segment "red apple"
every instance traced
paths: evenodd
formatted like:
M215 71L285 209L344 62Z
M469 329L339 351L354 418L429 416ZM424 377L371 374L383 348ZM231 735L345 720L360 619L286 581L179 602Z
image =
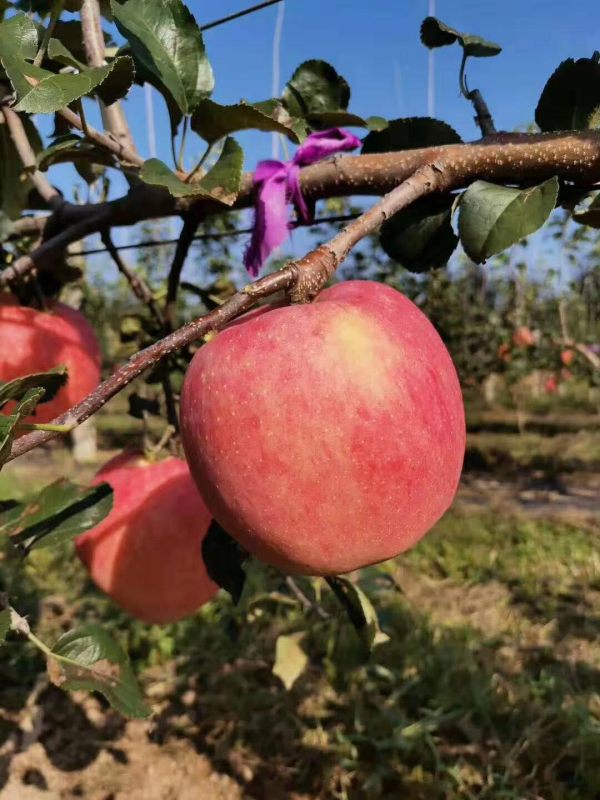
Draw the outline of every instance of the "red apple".
M561 352L561 360L564 366L567 367L571 365L575 357L574 351L568 349Z
M415 544L447 510L456 492L465 450L465 419L460 387L451 357L431 323L413 303L391 287L368 281L350 281L325 290L313 304L261 309L231 325L198 351L190 366L184 383L181 408L182 437L191 471L214 517L230 534L259 558L291 573L322 575L342 573L395 556Z
M521 326L514 331L513 338L513 344L518 347L529 347L534 345L536 341L535 335L534 334L529 327Z
M503 343L499 345L497 353L499 358L508 364L512 360L511 349L509 343Z
M218 588L208 577L201 552L201 544L211 522L211 516L197 490L184 460L171 457L157 462L149 462L141 454L125 452L110 461L97 473L94 483L108 482L114 489L113 510L99 525L76 539L77 552L97 586L130 614L146 622L159 624L177 621L191 614L215 595Z
M61 303L52 303L48 311L43 312L35 309L19 305L15 298L8 294L0 294L0 381L8 381L27 374L47 371L59 365L65 365L68 369L68 382L51 401L39 405L29 422L45 423L66 411L81 400L97 386L100 380L101 353L99 345L91 325L80 312ZM12 405L4 407L9 413Z
M556 376L552 375L547 378L545 385L545 390L547 394L553 394L557 392L558 388L558 381Z

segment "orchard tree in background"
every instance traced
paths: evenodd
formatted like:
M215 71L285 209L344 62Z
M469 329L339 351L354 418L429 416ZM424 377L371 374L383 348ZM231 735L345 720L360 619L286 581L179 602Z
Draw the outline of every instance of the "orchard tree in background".
M350 111L350 86L326 60L307 60L294 71L280 97L222 105L211 100L215 80L201 33L244 14L200 26L181 0L30 0L3 3L0 30L0 231L2 242L0 269L0 463L11 461L82 424L143 374L146 389L129 395L130 414L164 421L157 441L145 439L141 456L124 455L105 467L91 487L79 487L60 478L29 500L0 503L0 529L22 555L78 536L77 549L97 584L125 608L146 620L162 622L190 613L223 586L238 600L244 585L244 563L251 553L286 571L325 577L368 647L384 638L369 600L351 580L335 575L397 554L417 540L447 508L456 488L464 450L464 416L453 364L427 317L389 286L426 297L422 307L449 342L463 380L480 380L491 368L527 372L526 354L539 347L558 381L573 367L599 375L597 271L579 277L585 318L572 323L563 305L547 341L535 333L547 322L530 318L518 271L509 287L486 275L485 261L519 244L560 208L570 248L582 231L600 227L600 201L593 195L600 176L600 72L598 56L562 61L544 87L534 114L538 132L499 133L480 91L468 87L465 70L479 58L496 56L500 46L428 17L419 31L424 46L460 48L459 91L473 107L482 139L465 144L447 123L429 118L362 118ZM124 653L102 628L90 625L68 632L52 647L39 640L7 596L0 594L0 641L11 631L26 637L47 655L50 678L65 688L97 689L127 715L148 713ZM90 290L96 312L117 321L130 358L96 386L97 346L81 313L58 303L70 286L87 284L68 248L97 233L132 299ZM240 231L240 211L255 206L256 216L246 263L252 276L288 232L286 202L297 210L289 227L327 222L332 235L300 259L287 262L240 288L232 243ZM148 83L161 94L169 114L173 163L141 157L121 104L134 86ZM250 129L280 136L295 148L288 162L247 165L235 134ZM162 268L148 249L165 230L159 220L178 216L184 224ZM52 183L54 165L71 163L88 189L66 198ZM113 240L113 228L143 223L136 266ZM181 458L179 403L184 374L196 350L182 398L183 437L192 472L215 520L201 504ZM369 282L341 284L320 294L350 254L354 272ZM460 242L469 261L457 282L443 270ZM181 281L183 267L190 252L198 258L197 282ZM228 324L269 299L285 307L262 309L217 336ZM92 101L100 109L103 131L91 126L86 115ZM198 517L197 529L184 540L176 523ZM190 166L185 155L193 136L203 155ZM129 187L118 197L109 183L116 170ZM35 125L49 114L55 131L44 139ZM296 639L277 648L303 660ZM308 607L314 606L290 577L287 586ZM348 208L348 197L374 197L372 204ZM315 219L315 202L323 200L331 215ZM412 353L421 373L405 372ZM346 393L351 380L359 381L357 396ZM400 445L410 440L412 462ZM390 487L404 491L399 506Z

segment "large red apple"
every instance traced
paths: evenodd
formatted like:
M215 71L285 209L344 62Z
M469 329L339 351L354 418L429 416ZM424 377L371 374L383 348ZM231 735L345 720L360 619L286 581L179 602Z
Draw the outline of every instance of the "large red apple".
M288 572L321 575L342 573L393 557L415 544L445 512L455 496L465 449L465 419L460 387L452 360L434 327L414 304L391 287L368 281L350 281L325 290L313 304L264 309L238 320L200 349L190 365L183 389L181 409L182 435L190 469L217 521L254 555Z
M100 380L101 353L97 339L91 326L84 316L78 311L58 302L52 303L48 311L43 312L29 307L20 306L14 297L8 294L0 294L0 381L8 381L27 374L47 371L59 365L65 365L68 369L68 382L52 400L37 407L35 414L27 421L42 423L48 422L66 411L81 400L97 386Z
M107 481L114 489L113 509L99 525L76 539L77 553L88 569L94 582L121 607L132 615L150 623L164 623L177 621L191 614L215 595L218 588L209 578L201 555L201 544L211 522L211 516L197 490L185 461L172 457L156 462L147 461L141 454L125 452L110 461L97 473L94 483Z

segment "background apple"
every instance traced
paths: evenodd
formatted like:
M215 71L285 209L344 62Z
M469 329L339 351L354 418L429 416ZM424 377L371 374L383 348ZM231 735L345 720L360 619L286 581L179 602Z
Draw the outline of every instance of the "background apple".
M528 326L521 326L514 331L513 338L513 344L518 347L529 347L535 345L536 341L535 335Z
M432 324L412 302L391 287L368 281L349 281L326 290L310 305L263 309L236 322L200 349L189 368L184 385L181 408L182 436L190 469L217 521L256 556L291 573L338 574L397 555L418 541L451 504L459 481L465 446L465 423L461 391L452 360Z
M2 294L0 302L0 381L8 381L23 375L46 371L60 365L66 365L69 371L67 383L52 400L37 407L35 414L26 421L45 423L66 411L81 400L100 383L101 354L99 344L91 325L80 312L61 303L52 303L48 311L42 311L19 305L17 300L9 294ZM4 410L10 413L13 404L7 404Z
M561 358L562 364L566 367L570 366L574 360L575 356L575 351L568 349L561 351Z
M78 537L76 541L77 553L88 569L94 582L120 606L132 615L150 623L174 622L191 614L216 594L218 587L208 577L201 554L201 544L211 521L211 516L200 496L184 461L173 457L157 462L149 462L141 454L125 452L108 462L98 473L94 482L107 481L114 489L114 504L111 513L95 528Z

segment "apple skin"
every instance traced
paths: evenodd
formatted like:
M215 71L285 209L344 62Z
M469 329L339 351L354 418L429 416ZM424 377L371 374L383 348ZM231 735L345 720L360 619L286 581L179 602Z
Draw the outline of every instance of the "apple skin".
M218 587L208 577L201 552L201 545L212 518L196 488L185 461L173 457L157 462L148 462L141 453L125 452L111 460L98 473L92 483L108 482L114 489L113 509L97 527L77 537L76 550L97 586L131 615L149 623L163 624L177 621L193 613L216 594Z
M28 374L47 371L57 366L64 365L68 368L68 381L52 400L37 407L35 414L28 418L28 422L45 423L64 413L97 387L100 381L101 351L93 329L82 313L61 303L52 303L48 311L42 311L19 305L15 298L9 294L2 294L0 298L0 381L8 381ZM14 406L11 402L3 409L5 413L10 413Z
M567 349L562 351L560 356L562 364L566 367L570 366L573 362L575 358L575 351Z
M516 347L527 348L535 345L536 341L535 335L528 326L521 326L514 331L513 338L513 343Z
M290 573L316 575L340 574L393 557L415 544L449 508L457 489L465 448L465 418L460 386L451 357L432 324L412 302L391 287L368 281L348 281L323 291L313 304L261 309L237 320L199 350L187 371L181 402L182 438L190 470L216 520L248 550L262 560Z

